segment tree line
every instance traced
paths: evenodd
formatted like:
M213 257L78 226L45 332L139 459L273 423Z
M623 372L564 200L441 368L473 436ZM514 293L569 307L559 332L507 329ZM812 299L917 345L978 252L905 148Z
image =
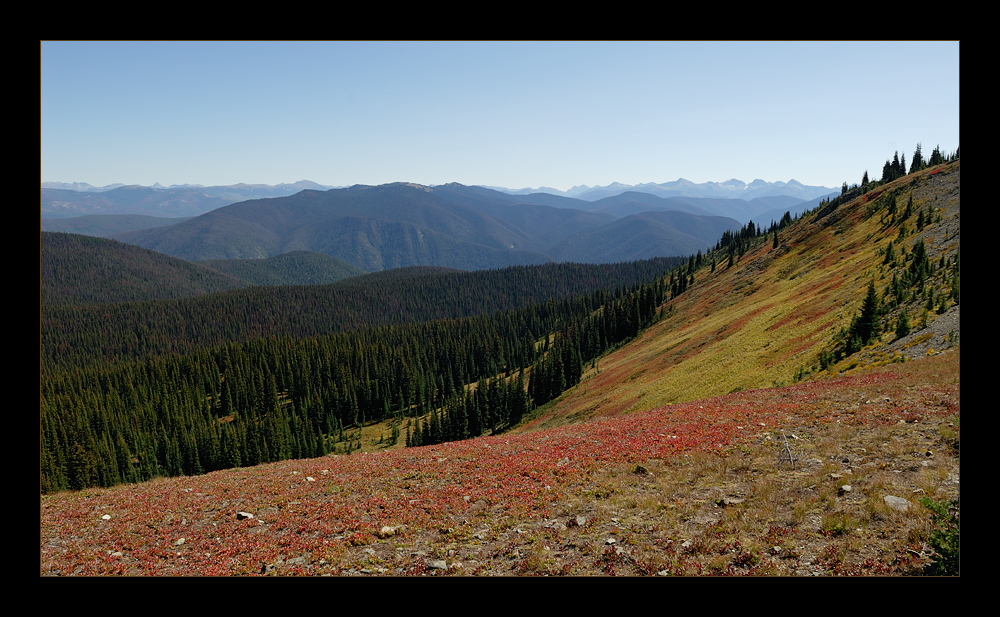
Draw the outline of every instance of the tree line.
M552 264L470 272L431 268L415 268L379 273L319 286L258 287L181 300L161 300L97 304L69 304L41 307L41 374L108 362L125 362L153 355L191 352L228 343L273 336L310 337L369 327L472 316L522 307L552 298L568 298L577 295L651 279L684 259L670 257L615 264Z
M90 363L48 371L40 383L41 491L143 481L158 475L197 474L219 469L325 454L344 441L344 432L371 422L390 420L398 427L405 418L430 417L426 442L501 430L516 423L530 407L549 399L579 380L582 363L637 332L650 321L664 294L664 261L652 282L594 291L482 315L365 328L312 337L275 336L202 347L182 353L148 355L138 360ZM523 381L526 369L532 376L531 386Z

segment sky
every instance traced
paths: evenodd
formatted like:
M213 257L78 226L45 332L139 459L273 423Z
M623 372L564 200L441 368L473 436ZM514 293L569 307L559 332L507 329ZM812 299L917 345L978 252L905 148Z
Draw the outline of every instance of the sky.
M451 182L519 189L545 186L563 190L579 185L661 183L683 178L695 182L763 179L833 187L860 182L865 170L876 179L896 150L910 159L918 141L926 158L937 144L948 154L959 147L959 42L126 42L44 41L40 43L40 180L92 184L277 184L307 179L330 187L407 181L431 186Z

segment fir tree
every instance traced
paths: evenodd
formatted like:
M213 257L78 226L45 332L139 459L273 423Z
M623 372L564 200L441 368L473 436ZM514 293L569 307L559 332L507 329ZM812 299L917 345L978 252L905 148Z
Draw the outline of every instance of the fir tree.
M852 324L852 335L856 334L860 340L862 345L868 344L873 338L877 338L880 333L878 318L879 309L878 300L873 280L871 281L859 316L854 324Z
M887 265L892 264L895 260L895 256L892 239L890 240L888 245L886 249L885 257L882 264Z
M910 166L909 173L914 173L926 167L926 163L923 159L921 149L921 145L918 141Z
M898 317L895 332L896 339L902 338L909 334L911 330L911 328L908 315L905 309L900 312Z
M940 146L938 144L934 149L930 158L928 162L928 166L932 166L941 164L946 162L940 150Z

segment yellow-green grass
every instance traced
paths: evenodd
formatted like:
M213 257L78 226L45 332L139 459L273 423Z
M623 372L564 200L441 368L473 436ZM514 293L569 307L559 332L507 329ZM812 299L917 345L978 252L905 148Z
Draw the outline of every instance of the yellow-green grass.
M887 282L881 278L885 247L890 240L897 240L899 225L886 225L870 195L842 205L819 220L811 213L780 232L780 248L774 249L769 238L762 240L729 269L724 258L718 258L715 273L706 266L695 273L696 284L663 306L663 319L634 341L597 361L596 366L585 372L581 383L546 408L530 427L550 426L597 416L630 412L738 391L791 383L801 371L810 372L818 363L819 353L830 345L832 337L859 312L869 281L874 280L880 293ZM898 188L896 183L880 188L880 192ZM914 177L906 177L906 184L915 183Z

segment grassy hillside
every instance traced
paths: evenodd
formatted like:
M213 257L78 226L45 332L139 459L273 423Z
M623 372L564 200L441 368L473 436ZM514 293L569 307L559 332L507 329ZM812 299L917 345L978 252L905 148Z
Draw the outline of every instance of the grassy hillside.
M665 318L636 341L602 359L584 375L582 382L542 413L535 426L548 426L769 386L792 383L798 377L819 374L819 353L832 348L831 339L858 314L870 280L881 296L894 275L910 267L905 257L898 257L892 266L884 264L887 245L893 241L896 253L909 255L917 242L923 240L931 262L958 260L959 162L909 175L825 213L809 213L780 233L778 249L770 239L763 240L731 267L723 261L695 272L696 284L664 307ZM884 196L895 190L903 197L913 195L914 211L909 220L888 224ZM894 337L892 329L900 309L883 319L888 327L866 355L874 362L885 362L888 358L873 352L889 349ZM914 228L918 209L933 208L934 222L917 232ZM927 280L945 295L952 290L944 270ZM924 296L906 301L911 319L923 313ZM949 345L939 335L935 343L937 350ZM900 226L907 225L910 232L900 240ZM935 309L925 318L932 323L938 316ZM956 303L946 298L947 305L957 311ZM847 362L824 376L849 366Z
M758 236L729 263L721 250L706 255L687 289L660 307L658 322L591 365L578 383L513 432L425 447L387 447L391 424L343 425L355 454L325 456L41 497L40 573L44 575L686 575L910 575L957 572L960 418L960 359L958 341L959 163L955 161L825 203L777 232ZM272 398L278 414L294 388L281 387ZM221 381L217 370L197 383L211 392ZM230 427L241 420L225 413L213 426ZM86 462L79 446L69 457L70 466Z
M490 437L419 448L291 461L114 487L41 496L40 575L783 575L902 575L923 573L942 559L933 552L935 533L947 531L919 501L923 496L941 504L958 496L958 354L954 352L849 377L743 393L538 432Z

